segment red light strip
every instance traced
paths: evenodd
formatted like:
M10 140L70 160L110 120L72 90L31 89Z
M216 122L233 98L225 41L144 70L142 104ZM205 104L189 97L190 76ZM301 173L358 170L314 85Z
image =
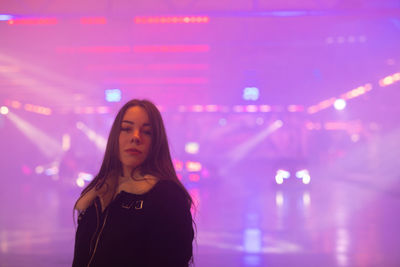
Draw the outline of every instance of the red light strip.
M56 18L48 18L42 17L44 18L21 18L11 19L6 22L10 25L53 25L58 24L58 19Z
M74 54L89 53L87 54L94 53L127 53L131 52L131 47L129 46L85 46L75 47L63 46L61 47L56 47L56 51L57 53L66 54Z
M25 104L24 107L25 110L27 111L36 113L44 115L51 115L52 112L50 108L48 108L41 106L29 104Z
M133 51L137 53L178 53L187 52L185 53L192 52L198 52L200 53L205 52L209 52L210 50L210 46L208 45L141 45L139 46L133 46Z
M107 19L104 17L83 17L81 18L80 19L80 23L85 25L90 24L105 24L107 23Z
M210 45L140 45L138 46L79 46L75 47L71 46L64 46L56 47L56 52L63 54L70 54L93 53L131 53L132 51L136 53L205 53L210 51ZM152 66L156 68L155 64ZM189 64L186 65L189 66Z
M209 23L210 19L208 16L161 16L145 17L141 16L139 17L135 17L134 19L134 23L139 24L188 24L193 23L197 24L202 23Z
M218 112L225 113L229 112L242 113L254 113L277 112L283 112L287 110L291 112L304 112L304 106L298 105L290 105L285 108L284 106L257 105L237 105L233 106L215 105L194 105L188 106L182 105L178 107L178 112Z
M367 84L363 86L360 86L350 91L346 92L346 93L341 95L341 98L347 100L357 97L364 94L369 91L372 90L372 86L371 84Z
M326 109L332 106L337 99L342 99L347 100L358 97L364 94L373 89L372 84L368 83L363 86L360 86L341 95L340 98L333 97L329 99L322 101L319 103L315 105L311 106L306 109L309 114L313 114L318 112L324 109Z
M379 81L379 83L381 87L385 87L393 84L400 81L400 72L399 72L392 75L387 76Z
M127 77L125 78L110 79L106 79L103 81L107 83L122 84L208 84L209 80L205 77Z

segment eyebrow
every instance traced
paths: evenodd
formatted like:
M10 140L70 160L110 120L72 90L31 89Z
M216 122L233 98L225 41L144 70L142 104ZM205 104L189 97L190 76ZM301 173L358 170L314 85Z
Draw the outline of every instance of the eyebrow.
M134 122L126 120L123 120L122 123L127 123L133 125L134 125ZM151 126L151 124L149 123L144 123L143 126Z

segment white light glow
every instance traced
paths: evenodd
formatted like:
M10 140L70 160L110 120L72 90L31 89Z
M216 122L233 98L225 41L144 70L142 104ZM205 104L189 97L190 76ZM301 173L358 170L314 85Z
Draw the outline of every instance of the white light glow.
M3 115L5 115L9 113L9 111L8 107L4 106L1 106L0 109L0 113Z
M304 175L302 179L303 184L309 184L311 179L310 175L306 174L308 175Z
M94 176L92 174L83 172L79 172L78 175L78 179L83 179L81 180L87 181L89 182L93 180Z
M85 182L82 178L78 178L76 181L76 184L80 187L84 187L85 183Z
M243 92L243 99L246 100L251 100L253 101L258 100L259 96L259 89L255 87L246 87Z
M202 166L200 162L188 161L186 163L186 167L187 171L192 172L196 172L201 171L202 167Z
M89 139L90 140L95 143L96 147L101 151L104 151L106 147L107 141L104 137L98 134L82 122L77 122L76 125L77 128L86 134L86 135Z
M283 121L282 120L279 120L275 121L273 125L277 128L279 128L283 126Z
M276 183L278 184L282 184L283 182L283 178L281 176L277 175L276 174L275 179Z
M71 145L71 139L69 134L64 134L62 137L62 150L64 151L68 151L70 149Z
M121 101L121 90L119 89L109 89L105 90L105 98L107 102L117 102Z
M35 168L35 172L38 174L40 174L44 172L44 167L42 166L38 166Z
M304 192L302 197L304 206L309 206L311 202L311 200L310 193L308 192Z
M224 169L228 169L234 166L238 162L247 156L251 151L253 149L268 137L271 133L275 131L281 127L279 121L275 121L275 122L271 124L266 126L265 128L261 129L261 131L254 136L240 144L231 150L228 155L231 159L231 162L225 165Z
M276 196L275 201L276 201L276 205L280 207L283 205L284 201L284 197L282 192L281 191L277 191L279 192L276 192Z
M351 140L354 142L358 142L360 139L360 135L358 134L352 134L351 136Z
M51 167L47 169L46 169L44 173L49 176L55 175L58 174L59 171L58 166L53 166Z
M335 99L334 106L336 110L343 110L346 106L346 101L343 99L337 99L336 101Z
M196 142L188 142L187 144L186 142L185 149L186 153L191 154L197 154L199 151L199 144Z
M0 14L0 21L7 21L13 19L13 16L12 15L4 14Z
M262 245L262 237L260 229L254 228L248 228L250 229L245 229L244 234L244 251L250 253L258 253L261 251Z
M13 113L9 113L7 116L10 120L32 143L36 145L41 152L46 156L53 159L58 157L62 153L62 149L61 144L43 130L35 126Z
M309 175L309 171L307 169L304 169L300 170L296 172L296 177L300 179L304 177L305 175Z
M281 177L285 179L288 179L290 176L290 172L282 169L280 169L278 170L276 175Z

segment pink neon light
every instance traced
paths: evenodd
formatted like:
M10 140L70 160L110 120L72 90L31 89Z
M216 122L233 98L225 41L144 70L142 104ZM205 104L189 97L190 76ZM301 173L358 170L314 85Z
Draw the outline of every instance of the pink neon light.
M201 163L200 162L188 161L186 163L186 169L190 172L196 172L201 171L202 167Z
M189 180L194 182L198 182L200 179L200 175L198 174L189 174Z
M107 19L104 17L84 17L80 18L80 23L83 24L105 24L107 23Z
M237 105L233 107L233 111L236 112L244 112L245 110L245 108L243 106Z
M92 64L85 67L86 70L91 71L119 71L140 70L209 70L209 64L193 64Z
M141 45L139 46L77 46L79 47L64 46L56 47L56 52L59 53L73 54L80 53L128 53L132 52L139 53L205 53L210 51L210 45ZM210 67L206 64L151 64L148 68L161 69L165 68L174 69L207 69ZM136 67L141 66L138 64L128 64L124 67Z
M260 105L259 108L260 112L270 112L271 110L271 106L267 105Z
M395 73L392 75L387 76L379 81L380 86L383 87L388 86L397 82L400 81L400 71L399 73Z
M320 130L321 128L321 124L319 123L307 122L306 124L306 128L309 130Z
M336 98L333 97L333 98L328 99L323 101L318 104L318 107L321 109L325 109L333 105L334 101L335 103Z
M195 112L203 112L204 108L202 105L193 105L191 108L192 111Z
M16 108L14 109L19 109L22 105L19 101L11 101L11 107Z
M342 95L341 94L341 98L345 99L346 100L354 98L364 94L369 91L372 90L372 86L371 84L367 84L363 86L360 86Z
M319 111L319 110L318 106L314 105L315 106L310 106L307 110L307 111L309 114L313 114Z
M103 81L107 83L126 84L205 84L209 83L208 78L204 77L136 77L130 78L132 77L126 77L128 78L106 79Z
M22 171L25 175L29 175L33 173L32 172L31 168L26 165L23 165L21 169L22 169Z
M218 106L216 105L206 105L205 108L206 111L209 112L214 112L218 111Z
M183 169L183 162L179 160L174 160L173 163L176 171L182 171Z
M25 110L27 111L36 113L44 115L51 115L52 111L50 108L48 108L41 106L29 104L25 104L24 107Z
M106 114L110 112L110 108L106 106L99 106L101 107L97 107L96 110L98 114Z
M258 111L258 107L255 105L247 105L245 109L247 113L248 112L256 112Z
M129 46L97 46L77 47L66 47L62 46L64 47L57 47L56 50L57 53L69 54L84 53L127 53L131 52L131 47Z
M7 23L10 25L53 25L58 24L58 19L56 18L48 18L42 17L44 18L20 18L8 20Z
M200 53L209 52L210 50L210 46L208 45L136 45L138 46L133 46L133 51L136 53L183 53L181 52L190 53Z
M289 105L287 109L288 109L289 112L300 112L304 111L304 107L300 105Z
M324 124L324 129L329 130L346 130L347 128L347 123L343 122L328 122Z
M200 23L208 23L210 19L208 16L166 16L162 17L135 17L134 19L134 23L139 24L174 24L179 23L179 24Z

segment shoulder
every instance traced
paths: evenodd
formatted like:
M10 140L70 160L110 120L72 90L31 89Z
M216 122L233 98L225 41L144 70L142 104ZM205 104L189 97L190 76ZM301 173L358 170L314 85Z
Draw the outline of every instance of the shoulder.
M160 179L157 183L153 190L154 199L155 198L165 206L175 205L178 207L188 207L189 200L187 193L182 186L175 182L170 180Z
M75 209L81 212L85 211L93 202L98 195L95 188L93 188L87 192L83 195L82 194L76 203L75 208Z
M182 187L177 183L171 180L160 179L157 183L157 186L154 188L157 193L167 195L173 195L178 194L176 195L181 195L185 196L187 194L186 193Z

